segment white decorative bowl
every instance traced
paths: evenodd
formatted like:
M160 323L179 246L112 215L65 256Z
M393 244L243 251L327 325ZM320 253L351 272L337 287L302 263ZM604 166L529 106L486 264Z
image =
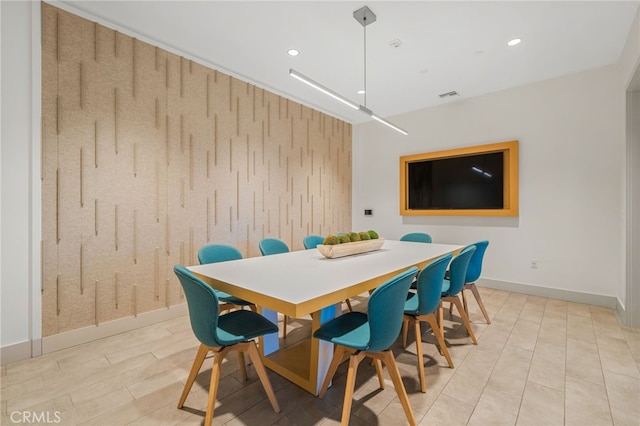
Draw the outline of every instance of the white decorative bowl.
M375 239L332 245L317 245L318 250L325 258L337 258L352 255L373 251L380 249L384 243L384 238L379 238Z

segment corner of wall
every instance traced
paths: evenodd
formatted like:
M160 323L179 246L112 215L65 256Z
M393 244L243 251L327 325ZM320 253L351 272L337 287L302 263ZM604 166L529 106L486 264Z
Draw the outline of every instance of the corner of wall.
M626 327L627 325L627 313L625 307L622 303L618 297L616 300L615 312L618 323L621 327Z
M31 350L32 342L27 340L16 344L10 345L5 346L0 348L0 365L10 364L11 363L31 358L32 354Z

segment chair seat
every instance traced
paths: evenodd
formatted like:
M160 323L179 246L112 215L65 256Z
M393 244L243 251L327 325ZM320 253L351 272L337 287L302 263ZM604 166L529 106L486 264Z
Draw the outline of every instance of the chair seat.
M408 315L418 315L419 313L419 298L417 293L410 293L407 300L406 300L404 308L404 313Z
M314 333L313 337L351 348L362 350L367 350L370 340L370 329L367 315L361 312L349 312L331 320L323 325Z
M220 316L218 320L218 339L221 344L230 345L246 341L265 334L274 333L278 331L278 327L266 318L256 313L246 310L238 310Z
M447 296L450 288L450 281L449 279L445 279L444 281L443 279L442 290L442 296Z

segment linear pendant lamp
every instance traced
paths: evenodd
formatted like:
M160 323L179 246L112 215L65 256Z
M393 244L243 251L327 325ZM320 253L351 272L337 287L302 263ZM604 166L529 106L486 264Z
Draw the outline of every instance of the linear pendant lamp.
M408 135L408 132L385 119L377 115L371 110L366 107L366 26L376 21L376 15L366 6L363 7L353 12L354 17L364 28L365 61L364 72L365 106L356 103L297 71L293 69L289 69L289 75L327 95L335 99L356 110L359 110L373 119L387 126L404 135Z

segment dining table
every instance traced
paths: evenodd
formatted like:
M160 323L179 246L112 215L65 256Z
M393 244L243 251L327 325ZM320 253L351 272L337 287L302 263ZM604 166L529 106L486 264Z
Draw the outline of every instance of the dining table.
M311 315L311 334L293 344L285 344L277 332L260 338L259 345L265 366L316 396L324 379L333 354L333 344L312 338L313 333L324 323L341 314L341 307L344 300L363 294L367 294L394 276L413 266L421 269L432 261L446 254L459 252L464 246L450 244L405 242L385 239L379 250L335 258L326 258L317 249L301 250L284 253L188 267L193 273L213 287L255 304L261 314L277 324L278 312L295 319Z

